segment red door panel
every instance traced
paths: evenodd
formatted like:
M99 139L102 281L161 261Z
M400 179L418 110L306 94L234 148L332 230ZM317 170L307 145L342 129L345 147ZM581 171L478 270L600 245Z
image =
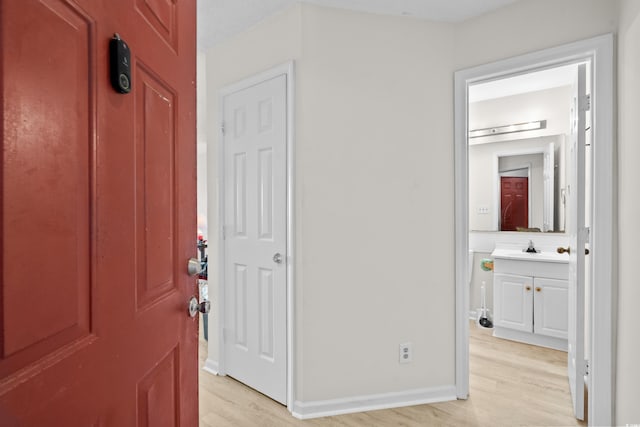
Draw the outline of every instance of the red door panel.
M158 0L0 0L0 100L3 110L0 134L3 143L0 171L0 425L41 426L193 426L197 425L197 320L186 315L187 299L197 292L197 281L186 274L187 259L195 256L195 1ZM116 93L109 84L109 40L117 31L131 49L133 91L125 95Z
M518 227L528 228L528 178L524 177L501 177L501 231L516 231Z

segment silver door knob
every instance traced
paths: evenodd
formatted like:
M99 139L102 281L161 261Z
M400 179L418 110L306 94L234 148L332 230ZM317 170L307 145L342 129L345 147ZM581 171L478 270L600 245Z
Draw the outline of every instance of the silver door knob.
M273 261L278 264L281 264L283 262L283 258L281 254L279 253L275 253L273 257Z
M190 258L188 261L187 269L189 276L194 276L198 274L202 271L200 262L198 260L194 258Z
M211 305L210 301L206 300L200 303L198 303L197 297L192 296L189 301L188 308L188 312L191 318L196 316L198 312L205 314L209 314Z

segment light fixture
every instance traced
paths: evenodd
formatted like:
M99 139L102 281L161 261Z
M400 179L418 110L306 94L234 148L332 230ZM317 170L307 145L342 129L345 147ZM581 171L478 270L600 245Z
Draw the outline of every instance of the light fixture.
M547 120L540 120L531 122L508 125L481 129L469 130L469 138L474 138L498 135L527 131L545 129L547 124Z

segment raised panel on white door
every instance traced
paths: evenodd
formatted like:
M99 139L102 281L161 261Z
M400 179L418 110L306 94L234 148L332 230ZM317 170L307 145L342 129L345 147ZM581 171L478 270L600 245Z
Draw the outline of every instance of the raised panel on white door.
M232 126L234 132L233 136L237 139L242 137L245 133L246 129L246 116L247 114L246 109L243 105L243 107L239 107L234 110L233 121L233 128Z
M258 150L258 177L259 181L258 186L259 196L258 219L258 238L262 240L273 240L273 150L269 148Z
M532 284L533 280L531 277L500 274L494 274L494 324L498 327L503 327L528 332L533 332L532 291Z
M259 122L258 130L260 133L267 132L273 129L273 98L266 98L268 99L261 100L258 104L258 117L259 115L258 124Z
M233 178L234 182L233 189L233 231L236 237L246 237L247 211L247 154L243 152L234 154L233 171Z
M270 269L260 268L258 281L259 305L259 351L260 357L273 363L274 335L275 337L274 324L274 293L273 270Z
M247 266L245 265L235 264L233 275L234 302L235 320L233 327L234 335L234 345L247 352L247 325L248 321L247 316Z
M559 280L539 278L534 278L534 285L535 289L534 298L534 333L544 335L566 339L568 327L568 282L563 280Z

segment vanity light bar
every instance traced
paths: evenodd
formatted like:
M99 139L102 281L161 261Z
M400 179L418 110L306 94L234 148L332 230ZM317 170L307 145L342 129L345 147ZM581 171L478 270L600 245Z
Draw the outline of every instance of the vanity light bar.
M478 129L469 131L469 138L475 138L519 132L535 130L545 129L547 125L547 120L541 120L539 121L530 122L482 129Z

